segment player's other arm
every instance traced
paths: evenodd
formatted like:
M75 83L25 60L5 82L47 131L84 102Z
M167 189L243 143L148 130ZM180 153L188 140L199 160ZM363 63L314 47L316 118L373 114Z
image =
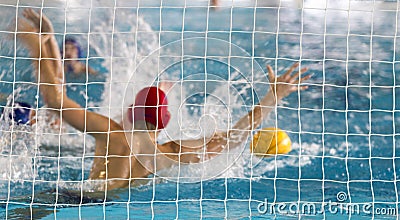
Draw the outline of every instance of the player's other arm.
M177 140L169 142L158 146L159 150L172 160L183 163L197 163L208 160L217 155L224 150L225 147L228 140L224 137L220 136L220 132L218 135L215 135L211 138L205 138L194 140Z
M293 92L298 90L299 83L308 79L312 76L309 75L301 78L301 74L306 72L308 68L303 68L293 75L292 72L299 66L298 62L290 67L288 71L277 78L271 66L267 66L271 88L267 94L261 99L260 103L253 108L254 109L241 118L233 127L229 132L217 132L210 138L203 138L196 140L178 140L169 142L161 146L163 152L171 153L171 158L182 163L196 163L214 157L228 147L233 148L240 146L244 139L247 138L252 130L259 127L265 118L275 107L278 102ZM300 90L306 89L308 86L300 86Z
M303 90L309 88L306 86L300 86L299 84L304 81L308 80L312 75L308 75L303 77L300 76L308 70L307 68L303 68L294 74L292 74L294 70L298 68L299 64L300 63L296 63L288 69L286 73L278 77L277 78L271 66L267 65L269 79L271 86L269 91L251 111L240 119L233 127L228 133L228 138L232 140L239 139L237 140L242 140L248 136L252 130L258 128L271 111L275 109L276 104L293 92L298 91L298 89Z

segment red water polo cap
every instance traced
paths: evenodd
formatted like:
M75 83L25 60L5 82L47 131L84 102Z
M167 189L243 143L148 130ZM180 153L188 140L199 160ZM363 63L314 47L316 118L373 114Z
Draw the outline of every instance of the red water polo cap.
M166 127L170 119L170 113L168 110L168 102L166 94L161 90L156 87L146 87L138 92L135 102L134 107L134 113L132 117L132 108L129 108L128 113L128 120L132 123L138 121L145 121L150 123L157 127L158 129L162 129Z

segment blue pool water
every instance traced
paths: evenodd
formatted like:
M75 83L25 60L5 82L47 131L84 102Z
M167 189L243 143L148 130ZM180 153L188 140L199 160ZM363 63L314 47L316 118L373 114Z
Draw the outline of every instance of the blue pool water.
M182 114L182 126L189 129L182 137L189 137L200 130L196 126L191 130L193 122L197 122L203 111L217 117L218 126L224 127L227 121L224 117L226 109L212 106L213 100L206 98L205 93L232 100L228 107L234 122L259 99L251 94L263 95L266 91L266 64L272 65L281 73L290 65L299 60L313 75L308 90L292 94L286 99L262 126L276 125L287 131L293 143L293 151L287 155L263 159L253 158L248 152L248 143L244 141L244 154L226 171L215 178L186 183L152 177L144 185L103 193L82 191L84 180L88 178L94 149L93 139L67 128L61 136L44 125L34 127L11 127L1 120L0 217L5 218L29 218L94 219L106 217L143 219L252 218L304 218L308 219L379 218L396 218L392 215L377 213L376 209L383 208L398 210L400 167L399 153L400 109L400 49L398 3L382 2L365 2L329 1L328 11L320 1L305 1L303 11L297 1L283 1L281 9L258 1L256 10L254 1L237 1L233 7L226 1L221 2L225 7L215 11L207 9L205 1L162 1L162 10L160 0L136 3L99 1L88 3L69 2L66 12L64 2L56 1L48 4L44 11L54 22L57 41L61 42L65 32L80 39L87 62L100 73L94 77L66 75L68 94L81 105L116 119L122 110L117 107L126 96L125 88L130 85L136 89L147 85L157 79L155 72L162 73L159 78L180 82L180 88L195 91L196 97L169 97L172 110L176 112L180 104L204 104L205 100L211 101L211 109L186 105ZM13 34L8 32L9 22L6 18L15 18L15 1L0 1L1 25L0 36L0 92L9 97L13 90L16 100L29 102L40 107L43 103L34 84L30 84L34 79L27 53L21 46L14 47ZM263 211L265 201L286 204L314 204L320 211L322 204L337 203L333 209L314 215ZM204 47L205 37L210 47L208 52L226 54L226 48L236 48L231 55L240 55L244 60L233 61L229 67L223 58L215 60L210 57L204 62L204 51L195 49ZM167 56L177 53L176 46L182 44L182 38L189 39L186 53L198 56L182 62ZM345 204L351 204L368 210L349 214ZM176 123L166 132L174 137L181 137ZM154 61L160 53L166 70L160 71ZM226 96L222 87L228 83L235 93ZM41 2L31 3L19 2L20 9L27 5L41 6ZM188 168L188 172L197 175L198 171ZM2 108L6 106L8 100L1 100ZM165 177L174 172L166 171Z

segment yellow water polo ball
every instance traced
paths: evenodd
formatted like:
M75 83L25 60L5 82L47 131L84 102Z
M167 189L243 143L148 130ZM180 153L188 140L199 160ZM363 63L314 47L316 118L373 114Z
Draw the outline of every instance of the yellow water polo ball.
M291 151L291 141L287 133L281 129L271 127L273 128L264 128L255 134L251 143L250 150L252 153L258 156L269 156L279 154L285 154Z

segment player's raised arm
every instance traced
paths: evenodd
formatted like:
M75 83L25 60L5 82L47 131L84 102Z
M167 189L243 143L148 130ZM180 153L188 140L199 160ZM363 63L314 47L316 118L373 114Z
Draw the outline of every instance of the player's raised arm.
M286 73L278 77L276 77L275 73L270 65L267 66L269 80L271 84L271 87L268 93L261 99L259 104L254 107L253 110L243 117L234 125L232 130L229 131L228 136L231 139L239 139L241 140L249 135L252 129L258 128L266 117L275 107L281 100L289 95L293 92L298 91L298 89L303 90L309 88L306 86L301 86L300 83L310 79L311 75L309 75L302 77L302 75L309 69L303 68L294 74L291 73L298 68L299 64L300 63L296 63L289 68Z
M61 58L57 42L53 36L54 32L53 26L50 20L44 14L40 13L40 14L32 9L28 8L23 11L23 15L26 19L32 23L33 27L37 32L41 34L41 43L45 46L50 57L55 58L52 62L55 69L57 69L57 76L63 81L63 75L61 71L61 62L57 62L62 59Z
M87 132L93 136L104 137L111 130L116 130L121 129L119 125L108 118L92 112L87 111L74 101L67 96L65 88L63 84L62 75L63 77L60 54L53 32L51 21L44 15L40 15L32 9L26 9L24 12L24 18L18 19L18 30L17 37L27 46L38 69L37 76L40 91L48 107L60 112L60 114L65 121L80 131ZM39 27L41 27L44 34L40 34Z
M288 71L277 78L271 66L267 66L271 88L267 94L261 99L259 104L254 107L248 114L244 116L234 125L233 129L228 132L216 132L213 137L207 138L203 138L196 140L180 140L172 141L160 146L161 150L166 153L171 153L170 158L183 163L194 163L201 162L204 158L199 157L200 153L206 158L211 158L217 155L227 147L234 148L240 146L250 133L252 129L258 128L267 115L273 110L278 102L293 92L298 90L299 85L301 90L307 89L307 86L301 86L300 83L311 78L311 74L303 77L300 76L308 70L304 68L292 75L293 71L299 66L298 62L290 67Z

